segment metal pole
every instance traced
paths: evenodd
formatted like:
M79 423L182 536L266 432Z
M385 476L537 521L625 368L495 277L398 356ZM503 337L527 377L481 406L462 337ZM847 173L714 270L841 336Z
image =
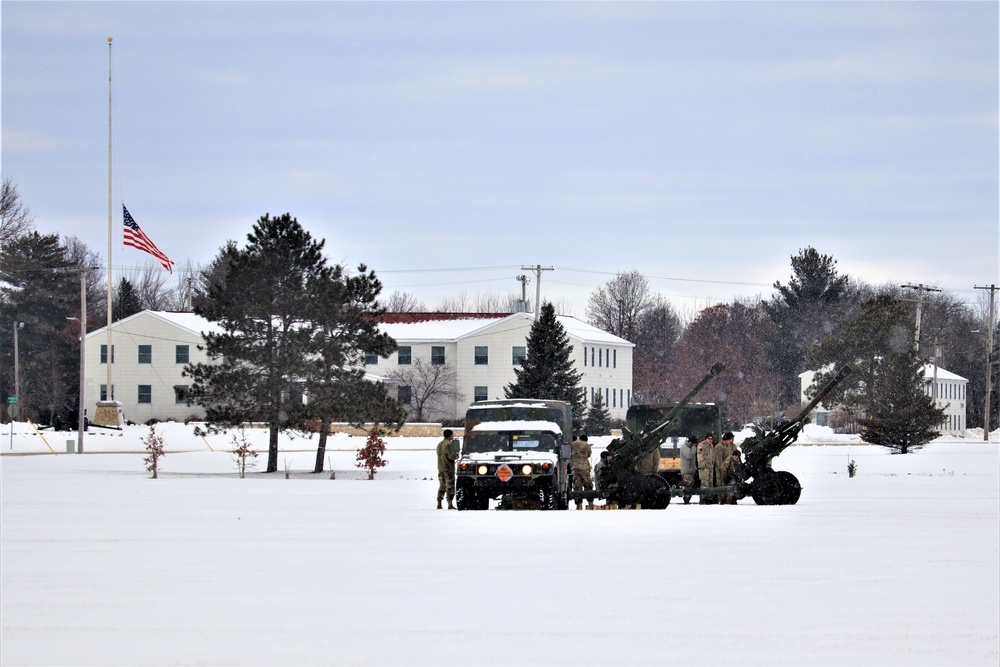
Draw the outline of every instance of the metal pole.
M108 249L107 298L107 400L112 400L112 313L113 309L112 298L112 163L112 37L108 37L109 55L109 94L108 117Z
M81 294L80 342L79 387L78 424L78 440L77 452L82 454L84 450L85 403L85 366L86 354L85 350L87 329L86 325L87 319L86 284L86 270L80 270Z
M996 287L991 284L989 319L989 325L987 349L986 392L984 410L984 441L989 442L990 422L990 414L991 376L993 357L993 336L995 327L994 322L995 312L994 307L995 301L994 296Z
M23 326L22 322L15 321L13 329L14 337L14 359L15 381L15 399L19 402L21 399L20 393L19 368L19 347L18 332L19 328ZM20 417L20 407L15 403L14 405L17 406L16 411ZM12 423L14 420L12 417Z

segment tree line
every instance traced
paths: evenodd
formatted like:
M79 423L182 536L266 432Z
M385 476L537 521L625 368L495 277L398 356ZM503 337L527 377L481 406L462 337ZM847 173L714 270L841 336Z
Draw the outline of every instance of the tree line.
M914 293L894 284L875 286L839 273L834 259L808 246L791 258L791 275L787 283L775 282L771 297L741 298L704 309L686 323L668 301L650 290L646 279L637 270L620 274L592 294L586 311L591 324L635 343L632 378L635 403L665 402L683 395L711 363L722 360L728 370L700 394L699 400L721 402L731 423L762 422L800 406L800 373L807 370L835 369L815 376L817 385L843 364L851 364L857 371L823 403L834 410L832 425L857 432L886 417L886 405L898 416L920 407L924 423L937 424L941 416L917 394L924 393L920 367L928 361L968 379L967 416L969 425L983 424L985 397L988 317L986 308L977 309L943 291ZM991 424L996 425L1000 407L991 399ZM919 342L915 338L918 302L921 314ZM1000 379L994 367L992 391L995 398ZM904 393L912 399L905 407L894 398ZM1000 329L994 329L995 349L1000 343Z

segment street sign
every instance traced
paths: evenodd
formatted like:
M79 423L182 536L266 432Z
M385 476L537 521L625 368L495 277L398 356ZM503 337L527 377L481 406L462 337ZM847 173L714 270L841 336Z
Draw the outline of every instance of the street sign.
M14 396L8 396L7 401L9 404L13 404L18 402L18 397Z

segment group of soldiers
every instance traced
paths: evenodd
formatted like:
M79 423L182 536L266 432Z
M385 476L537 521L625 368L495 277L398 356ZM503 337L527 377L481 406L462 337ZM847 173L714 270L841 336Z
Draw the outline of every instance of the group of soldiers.
M740 450L735 447L733 434L727 431L717 443L714 435L709 432L700 443L695 436L690 436L680 448L680 469L684 491L683 502L689 505L694 488L729 486L743 479L743 467ZM437 509L442 509L442 502L447 498L447 509L454 509L454 464L458 457L458 449L451 430L444 430L444 438L437 446L439 485L437 500ZM592 450L586 435L580 435L572 444L571 472L573 491L592 491L594 487L590 461ZM736 504L736 497L730 493L716 494L700 494L700 504ZM600 481L602 469L610 464L610 452L604 451L594 469L594 474ZM576 509L582 509L582 500L576 499ZM589 505L593 505L593 500L588 500Z
M700 443L695 436L690 436L680 448L680 469L684 491L683 500L685 504L689 504L691 499L691 490L700 487L716 487L729 486L743 479L743 465L740 450L735 447L733 433L727 431L718 443L712 433L707 434ZM730 493L720 494L700 494L700 504L736 504L736 497Z

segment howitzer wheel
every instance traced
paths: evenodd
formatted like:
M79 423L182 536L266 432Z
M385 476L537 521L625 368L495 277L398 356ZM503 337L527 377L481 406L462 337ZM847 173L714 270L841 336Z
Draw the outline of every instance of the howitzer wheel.
M560 509L559 504L558 490L553 480L553 484L548 486L544 486L539 489L538 494L540 509L545 510L553 510Z
M637 473L624 478L619 487L618 498L619 504L630 506L640 505L644 509L664 509L668 507L670 500L670 488L668 483L657 475L644 475Z
M772 472L768 472L755 476L751 488L751 495L755 503L759 505L774 505L778 504L781 496L781 487L776 474Z
M774 475L780 488L780 498L778 504L785 504L792 505L796 504L800 497L802 489L800 482L792 473L785 471L777 471Z

